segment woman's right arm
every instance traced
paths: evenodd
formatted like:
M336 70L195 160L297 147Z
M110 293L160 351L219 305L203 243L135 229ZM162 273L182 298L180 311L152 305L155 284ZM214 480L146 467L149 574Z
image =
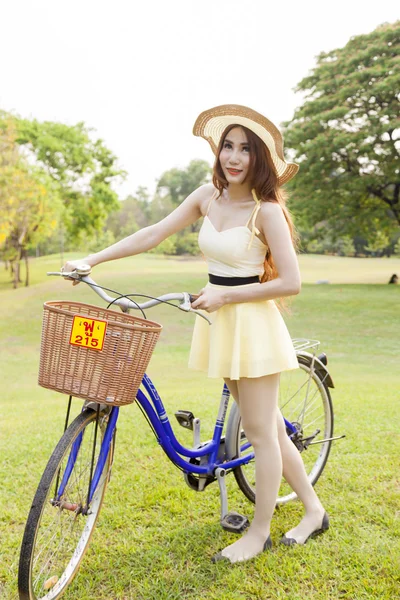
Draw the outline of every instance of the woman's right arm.
M157 223L144 228L97 253L88 256L79 260L67 262L63 269L66 271L71 271L79 264L85 263L93 267L101 263L145 252L159 245L164 239L197 221L202 215L201 207L212 195L214 188L211 184L205 184L194 191L171 213L161 221Z

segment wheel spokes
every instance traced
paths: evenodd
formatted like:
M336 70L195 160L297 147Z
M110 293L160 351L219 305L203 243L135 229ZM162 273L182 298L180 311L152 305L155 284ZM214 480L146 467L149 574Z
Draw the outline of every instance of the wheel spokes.
M94 426L92 422L85 428L90 430L83 436L81 444L75 463L63 490L60 499L56 502L52 501L56 479L56 473L50 485L41 516L32 557L31 579L34 593L39 599L50 593L51 589L58 595L71 578L87 545L87 540L90 536L91 527L86 525L91 521L95 521L96 515L92 516L91 510L86 516L82 512L81 507L86 505L93 447L93 432ZM58 470L60 474L59 481L61 481L68 463L69 449ZM98 436L94 461L98 460L102 436ZM101 505L102 493L98 496L96 492L92 504ZM66 570L68 575L62 583L60 589L55 589ZM99 487L104 487L107 478L102 477L99 483Z

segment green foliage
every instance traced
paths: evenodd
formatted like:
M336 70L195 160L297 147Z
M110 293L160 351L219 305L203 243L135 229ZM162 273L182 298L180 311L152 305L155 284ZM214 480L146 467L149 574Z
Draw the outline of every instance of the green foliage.
M156 222L168 215L173 210L191 193L196 189L210 180L211 169L208 163L202 160L192 160L185 169L179 169L175 168L165 172L160 178L158 182L156 194L151 203L152 215L152 222ZM200 224L198 220L197 222L177 233L174 242L175 249L173 254L188 254L195 255L199 253L197 237Z
M145 226L142 209L142 208L136 197L129 196L124 200L119 202L118 210L111 213L108 217L105 225L105 229L112 232L115 239L119 240L130 235L139 229L138 222L142 221L142 226Z
M381 231L377 231L374 240L370 241L369 245L367 246L367 250L371 252L375 255L379 255L379 252L382 252L389 244L389 240L388 236Z
M354 244L350 237L340 238L334 241L328 236L321 239L313 239L306 243L302 242L302 249L307 252L313 254L335 254L341 256L354 256L355 253Z
M337 238L332 236L329 226L325 221L311 228L299 229L300 239L300 251L303 252L321 254L335 254L341 256L354 256L356 253L355 243L351 236L345 235Z
M14 279L14 287L18 286L20 279L19 263L22 258L26 258L28 250L49 237L51 233L56 227L61 209L61 202L56 187L46 173L31 165L19 154L14 124L11 119L2 119L0 129L0 212L1 216L0 227L0 250L2 258L11 263ZM26 274L26 286L29 282L28 268Z
M322 221L327 222L332 238L361 235L367 239L375 237L375 232L370 232L371 220L379 222L379 229L386 235L397 230L400 224L400 170L398 133L400 126L398 92L400 85L399 55L400 51L400 22L392 24L384 24L369 34L351 38L345 47L318 55L317 65L310 74L299 83L296 89L305 95L305 101L295 112L292 122L286 124L285 142L294 160L300 164L300 171L290 184L293 194L291 208L301 225L310 227Z
M91 131L82 122L72 126L54 122L22 119L15 119L16 127L18 132L17 141L46 173L51 177L58 187L60 195L67 210L64 216L67 230L71 238L78 237L83 230L87 239L102 228L108 214L118 206L117 194L112 188L112 184L126 174L118 168L116 156L108 149L100 139L92 140Z
M173 203L169 195L161 196L157 191L151 200L150 207L150 220L151 224L158 222L163 219L171 213L176 207Z
M208 163L202 160L192 160L185 169L179 169L175 168L165 172L158 181L156 198L157 214L162 218L168 214L196 189L202 185L210 181L211 169ZM188 228L192 232L198 231L200 226L198 221ZM184 237L186 229L180 234Z
M350 236L346 236L344 237L339 239L337 244L338 254L341 256L348 256L350 257L355 255L355 248L354 243Z
M107 230L97 234L95 238L90 240L88 244L83 244L81 249L88 252L93 253L98 252L107 247L115 243L115 238L113 234L110 230Z
M185 231L182 235L178 235L176 241L176 255L184 254L197 255L199 254L198 239L198 232Z
M0 224L0 246L4 243L12 231L13 219L17 209L10 184L14 177L14 172L19 162L18 148L15 142L15 129L11 120L3 117L0 121L0 213L1 217Z
M170 236L164 240L157 246L150 251L150 253L158 254L175 255L177 252L177 235L175 234Z
M117 166L116 158L100 139L92 139L91 132L82 122L70 127L65 124L22 119L0 110L0 242L3 258L12 261L15 268L15 287L19 280L19 262L34 247L54 249L59 246L60 252L73 241L76 247L93 239L95 247L108 214L118 206L117 194L112 188L113 183L125 175ZM111 239L112 233L106 239Z
M174 168L165 172L158 181L157 189L164 197L166 193L170 199L173 206L176 207L192 192L201 185L210 180L210 174L211 170L209 165L206 161L197 159L190 162L187 168L183 169Z
M165 172L159 179L155 194L151 200L146 189L142 187L137 190L135 196L129 196L119 204L118 210L110 214L104 229L112 231L117 240L132 234L138 229L158 222L168 215L191 193L210 179L210 166L205 161L193 159L185 169L175 168ZM200 223L197 222L165 240L156 248L151 251L155 254L179 255L184 254L196 255L199 253L197 239Z

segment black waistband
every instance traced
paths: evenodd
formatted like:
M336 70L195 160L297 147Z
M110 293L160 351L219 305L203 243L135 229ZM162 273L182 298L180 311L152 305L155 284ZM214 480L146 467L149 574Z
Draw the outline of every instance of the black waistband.
M233 286L244 285L254 283L259 283L259 276L239 277L225 277L217 276L209 273L209 282L216 285L229 286Z

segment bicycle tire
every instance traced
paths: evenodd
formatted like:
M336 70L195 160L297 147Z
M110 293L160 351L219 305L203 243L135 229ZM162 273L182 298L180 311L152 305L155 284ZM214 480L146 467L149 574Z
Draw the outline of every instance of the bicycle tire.
M109 479L113 457L115 437L115 431L109 448L104 467L87 515L83 515L77 508L85 503L90 475L91 453L93 449L93 437L96 420L96 411L87 409L77 416L64 433L50 457L39 484L28 516L21 548L19 565L18 586L20 600L54 600L62 595L75 576L90 542L102 504ZM53 500L57 482L62 481L62 475L73 444L82 433L82 441L75 464L59 506L55 506ZM101 415L96 444L96 461L105 427L105 420Z
M315 441L333 437L334 418L332 400L326 381L327 375L320 371L312 370L311 379L315 387L314 394L310 399L305 409L305 419L315 402L314 398L321 401L321 408L323 412L323 426L320 433L315 437ZM309 378L310 372L310 362L299 355L298 360L300 368L293 371L281 373L280 396L279 405L285 417L291 422L298 422L300 412L295 408L299 406L299 400L296 393L289 397L285 391L284 379L291 377L303 377L306 382ZM332 440L309 446L302 454L308 476L312 485L316 484L324 469L329 456ZM227 451L229 457L238 457L242 454L241 447L245 444L246 439L241 427L239 408L234 403L230 415L227 432ZM234 476L241 491L251 502L255 503L255 483L254 460L245 465L241 465L233 469ZM296 499L297 495L290 489L287 483L283 480L277 498L276 505L281 505ZM311 422L303 421L303 427L304 437L314 434L317 419L313 418ZM297 388L297 384L293 386L300 394L305 385L304 383ZM245 450L246 453L252 450L251 446Z

